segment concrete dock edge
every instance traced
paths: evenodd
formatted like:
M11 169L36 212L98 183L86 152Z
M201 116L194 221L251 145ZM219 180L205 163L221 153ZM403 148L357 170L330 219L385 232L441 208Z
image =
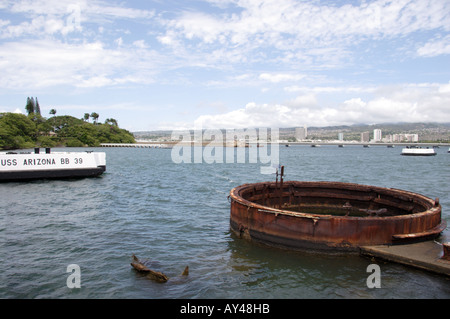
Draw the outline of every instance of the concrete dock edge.
M378 258L433 272L444 275L450 276L450 261L442 259L443 253L443 245L435 241L432 240L428 241L410 244L396 245L389 245L367 246L360 247L360 255Z

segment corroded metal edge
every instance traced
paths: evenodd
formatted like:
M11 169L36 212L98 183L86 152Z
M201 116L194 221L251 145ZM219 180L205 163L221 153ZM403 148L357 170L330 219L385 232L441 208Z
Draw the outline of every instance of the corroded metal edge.
M378 194L387 194L407 203L415 203L424 207L425 211L403 215L382 217L378 216L357 217L353 216L341 216L301 213L272 207L256 203L243 198L242 193L250 189L261 189L265 187L276 187L276 183L270 182L264 183L246 184L233 188L230 193L231 204L230 215L230 225L232 230L241 237L274 245L294 248L315 247L329 249L335 249L354 250L363 245L393 244L400 240L420 239L420 234L430 237L437 236L445 227L445 222L441 221L441 208L438 199L434 200L419 194L397 189L387 188L349 183L331 182L306 182L288 181L282 186L287 189L292 185L316 188L325 188L344 189L357 192L374 192Z

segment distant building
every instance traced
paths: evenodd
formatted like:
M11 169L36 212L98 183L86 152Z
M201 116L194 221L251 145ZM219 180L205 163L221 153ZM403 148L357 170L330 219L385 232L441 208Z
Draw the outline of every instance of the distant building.
M390 143L393 142L393 138L392 135L389 134L387 135L383 138L382 137L382 142L386 143Z
M338 139L339 141L343 141L344 139L344 133L340 132L342 133L338 133Z
M364 132L362 133L361 134L361 141L362 143L367 142L371 141L370 140L370 136L369 132Z
M382 139L382 131L379 129L374 129L373 133L374 135L374 142L380 142Z
M418 134L393 134L392 137L392 142L418 142L419 140Z
M305 140L307 136L307 128L306 126L302 128L296 128L295 131L295 138L299 141Z
M410 140L408 141L415 142L419 142L419 139L418 134L406 134Z

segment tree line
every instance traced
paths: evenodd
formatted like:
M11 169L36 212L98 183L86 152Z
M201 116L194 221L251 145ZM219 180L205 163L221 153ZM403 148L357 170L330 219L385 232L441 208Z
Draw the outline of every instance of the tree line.
M20 149L36 147L83 147L88 146L93 147L98 146L102 143L136 143L133 134L126 130L119 128L117 120L110 118L106 119L104 124L98 122L99 114L95 112L90 113L85 113L83 118L79 119L69 115L56 116L56 109L51 109L49 114L54 116L46 118L41 115L41 109L37 98L28 97L25 107L27 115L14 113L0 113L0 149ZM94 123L88 122L91 117Z

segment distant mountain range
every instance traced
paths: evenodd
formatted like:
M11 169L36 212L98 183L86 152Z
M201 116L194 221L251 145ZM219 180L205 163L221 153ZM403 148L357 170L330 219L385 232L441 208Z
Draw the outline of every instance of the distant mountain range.
M368 132L373 136L373 129L381 129L383 137L389 134L419 134L419 142L433 141L450 142L450 123L384 123L380 124L360 124L336 126L318 127L307 127L308 134L307 139L336 140L339 133L344 133L344 140L360 140L361 133ZM134 136L138 139L165 140L169 139L174 131L160 130L158 131L133 132ZM293 140L295 133L295 126L288 128L279 128L280 139Z

